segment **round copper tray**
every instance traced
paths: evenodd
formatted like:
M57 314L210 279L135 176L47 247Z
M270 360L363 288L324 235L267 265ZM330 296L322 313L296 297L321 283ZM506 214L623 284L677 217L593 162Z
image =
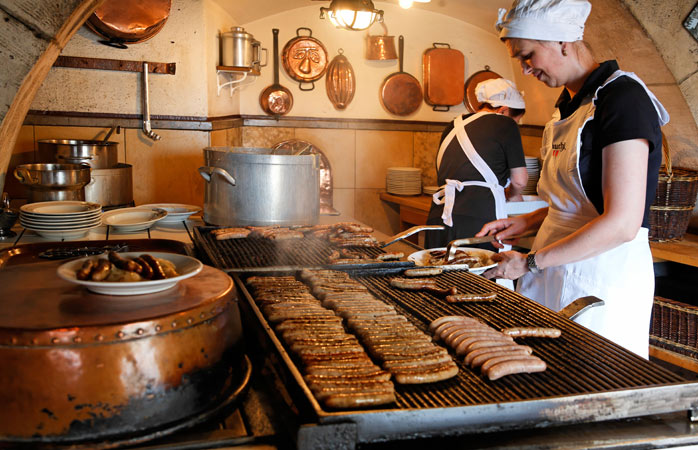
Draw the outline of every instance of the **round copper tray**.
M120 48L126 48L126 44L133 44L142 42L151 38L163 28L170 14L171 0L107 0L91 15L86 24L91 30L104 39L104 44Z
M464 98L463 102L465 106L470 112L474 113L478 111L482 104L477 99L475 92L476 86L481 82L491 79L502 78L498 73L489 70L489 66L485 66L485 70L476 72L467 79L464 85Z

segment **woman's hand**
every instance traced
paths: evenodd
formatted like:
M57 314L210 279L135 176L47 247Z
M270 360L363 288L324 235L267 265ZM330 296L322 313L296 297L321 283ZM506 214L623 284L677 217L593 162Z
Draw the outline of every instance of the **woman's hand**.
M492 256L492 260L499 263L496 267L484 272L483 276L489 279L500 278L508 279L512 280L517 279L529 271L526 259L526 255L515 251L508 251L506 252L498 253Z
M509 218L496 220L485 224L481 230L475 236L477 237L495 234L497 239L491 244L497 248L503 248L503 245L499 241L506 239L507 237L523 233L527 228L527 221L520 216Z

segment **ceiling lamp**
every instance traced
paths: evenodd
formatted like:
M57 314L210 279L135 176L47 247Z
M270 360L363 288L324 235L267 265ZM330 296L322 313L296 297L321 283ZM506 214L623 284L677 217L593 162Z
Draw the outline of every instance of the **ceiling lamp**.
M375 9L373 2L370 0L332 0L328 8L321 7L320 19L324 19L326 14L332 24L336 27L355 31L367 29L376 21L383 22L383 11Z

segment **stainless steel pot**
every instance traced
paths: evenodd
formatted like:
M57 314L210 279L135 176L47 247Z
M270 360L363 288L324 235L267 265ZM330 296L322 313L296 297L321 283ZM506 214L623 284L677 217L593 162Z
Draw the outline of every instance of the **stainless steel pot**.
M101 169L112 168L118 164L118 143L95 140L50 139L50 140L38 140L38 152L39 162L48 163L75 164L86 164L95 169Z
M206 147L204 151L205 166L199 168L199 172L206 182L204 205L204 219L206 223L222 226L270 225L311 225L317 223L319 212L319 155L276 155L272 149L264 148L224 147Z
M267 64L261 64L261 52L265 51L265 61L267 49L261 47L261 43L254 39L253 35L247 32L241 27L232 27L230 32L222 33L222 65L233 67L258 68Z
M108 169L95 169L91 170L91 180L85 187L85 200L90 202L97 203L103 206L116 206L132 204L133 200L132 166L128 164L120 163L115 167Z
M91 181L90 172L90 166L86 164L28 164L20 165L15 168L14 175L28 190L28 202L33 202L61 200L85 200L85 186Z

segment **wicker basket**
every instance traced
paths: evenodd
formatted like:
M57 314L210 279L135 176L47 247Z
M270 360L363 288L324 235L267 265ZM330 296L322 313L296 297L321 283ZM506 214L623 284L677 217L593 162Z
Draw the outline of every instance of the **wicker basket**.
M696 332L698 325L698 307L673 300L656 296L654 300L650 330L650 343L655 346L698 359L698 345Z
M698 189L698 171L672 167L671 158L668 143L663 133L663 149L667 165L660 168L658 183L655 199L650 208L650 225L649 240L658 242L678 240L682 239L686 231L695 206Z

